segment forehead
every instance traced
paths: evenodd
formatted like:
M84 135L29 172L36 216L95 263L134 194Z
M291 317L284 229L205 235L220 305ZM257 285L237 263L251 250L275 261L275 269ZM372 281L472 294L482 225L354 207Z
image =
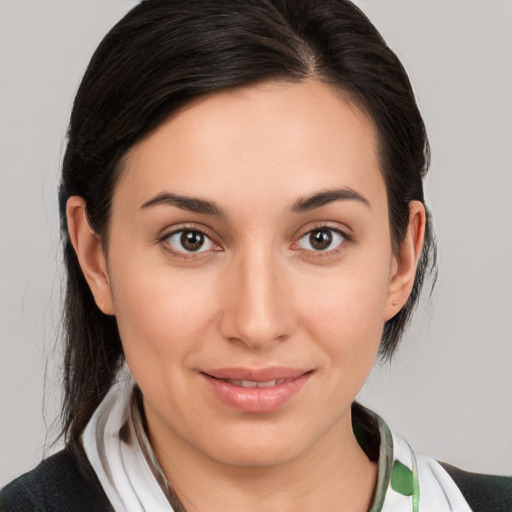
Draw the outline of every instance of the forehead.
M384 183L379 169L375 131L372 120L350 100L324 83L311 80L300 83L267 83L212 94L197 99L173 115L130 151L127 157L115 195L129 195L131 201L142 204L156 194L168 190L182 194L209 197L214 195L217 200L243 204L247 197L262 196L290 202L317 189L348 187L364 191L364 195L375 196L385 194Z

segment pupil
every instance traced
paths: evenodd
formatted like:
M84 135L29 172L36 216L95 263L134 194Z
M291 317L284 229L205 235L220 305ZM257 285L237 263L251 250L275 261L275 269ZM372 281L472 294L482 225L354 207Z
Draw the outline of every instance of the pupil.
M321 250L328 248L332 241L332 235L330 231L322 230L311 233L310 238L311 245L316 249Z
M196 251L202 247L204 240L204 236L201 232L187 231L182 233L181 238L181 243L183 247L187 250L192 251Z

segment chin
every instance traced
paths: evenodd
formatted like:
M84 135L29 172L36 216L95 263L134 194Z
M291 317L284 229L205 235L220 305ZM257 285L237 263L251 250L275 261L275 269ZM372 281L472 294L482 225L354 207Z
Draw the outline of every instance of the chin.
M266 447L252 447L241 450L231 450L228 452L224 451L217 459L221 464L242 469L245 468L269 468L274 466L278 466L296 458L301 453L296 450L288 449L281 447L270 446Z
M204 453L210 452L210 457L225 465L242 468L262 468L280 465L296 458L308 450L313 442L307 432L297 429L295 433L283 428L277 432L274 428L260 428L249 429L244 432L233 432L226 438L222 436L210 438L216 440L215 445L203 448Z

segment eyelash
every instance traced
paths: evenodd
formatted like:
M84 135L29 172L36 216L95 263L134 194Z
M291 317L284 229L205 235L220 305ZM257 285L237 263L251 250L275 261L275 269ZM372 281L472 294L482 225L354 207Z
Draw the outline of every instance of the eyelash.
M174 236L185 233L198 233L210 241L214 246L219 247L212 239L211 235L207 231L196 226L184 226L167 233L159 239L159 243L175 258L186 260L195 259L204 253L208 254L212 250L189 251L189 252L177 250L172 247L169 240ZM321 250L315 251L310 249L301 249L309 253L311 257L327 257L337 254L347 243L352 241L352 238L343 231L338 228L323 224L311 229L302 234L291 246L294 249L302 250L296 246L300 241L314 233L323 231L334 233L342 238L338 245L333 249ZM213 249L214 253L223 249Z

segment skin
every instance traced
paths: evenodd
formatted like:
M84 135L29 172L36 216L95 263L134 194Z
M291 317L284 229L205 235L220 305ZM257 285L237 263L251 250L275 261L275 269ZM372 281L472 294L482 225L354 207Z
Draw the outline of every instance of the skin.
M100 238L88 227L83 199L73 196L68 203L68 219L72 241L97 304L104 313L116 316L128 365L143 394L151 442L166 475L187 511L246 510L328 510L367 511L376 482L376 469L358 445L352 432L350 406L373 366L384 322L397 313L409 296L423 240L426 213L421 203L411 202L409 229L397 254L392 251L386 190L379 166L373 122L357 106L325 84L312 80L296 84L267 83L202 97L178 112L130 150L114 194L107 257L103 252ZM200 373L206 368L261 368L274 365L314 370L300 391L276 411L259 414L235 410L218 399ZM171 204L147 204L164 192L211 201L225 212L223 216L192 212ZM354 190L363 199L339 199L306 211L292 211L296 202L325 190ZM199 251L185 251L179 235L168 236L182 228L203 230L209 237ZM323 251L311 245L310 232L332 229L333 242Z

